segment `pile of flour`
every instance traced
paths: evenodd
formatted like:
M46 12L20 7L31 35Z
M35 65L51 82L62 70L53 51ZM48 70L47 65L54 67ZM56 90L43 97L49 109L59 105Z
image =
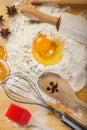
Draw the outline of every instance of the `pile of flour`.
M18 14L12 18L10 18L9 28L11 32L11 34L6 45L7 47L7 52L8 56L7 61L9 65L11 72L11 73L18 72L25 72L34 79L34 81L38 79L38 76L44 72L50 71L53 72L57 73L67 80L70 84L74 91L77 92L85 86L86 82L86 59L87 59L86 55L87 53L86 46L79 43L58 33L56 29L56 27L46 23L34 23L30 22L29 18L20 13ZM40 32L47 35L47 37L51 39L52 34L56 36L57 37L61 37L64 41L64 53L63 58L61 62L55 65L51 66L45 66L41 64L38 63L34 58L32 54L32 46L33 38L38 34L36 33ZM44 5L39 5L38 8L43 11L54 16L56 16L60 15L62 9L57 5L54 4L50 5L42 4ZM15 5L17 5L20 3L16 2Z

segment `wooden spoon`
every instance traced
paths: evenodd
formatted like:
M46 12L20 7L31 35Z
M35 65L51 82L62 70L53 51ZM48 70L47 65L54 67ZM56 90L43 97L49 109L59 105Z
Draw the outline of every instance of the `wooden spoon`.
M82 101L79 99L78 98L73 90L67 81L57 74L55 73L49 72L45 72L47 73L44 73L40 76L38 80L38 84L41 90L45 93L51 97L55 98L55 99L60 101L61 103L70 107L79 107L77 108L81 107L86 109L87 111L87 104Z

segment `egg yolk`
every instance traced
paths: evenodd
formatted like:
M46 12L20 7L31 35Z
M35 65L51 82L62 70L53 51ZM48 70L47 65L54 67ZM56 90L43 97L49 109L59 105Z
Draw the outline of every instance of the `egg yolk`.
M46 36L39 33L38 34L38 35L35 39L34 41L35 47L37 50L37 51L42 52L49 50L50 44L50 40L46 38ZM44 43L45 43L45 44L44 45Z
M47 37L47 36L40 33L38 33L38 35L34 38L32 48L32 53L35 59L40 63L46 65L52 65L57 63L61 61L63 54L63 47L64 45L61 39L57 38L59 39L49 40Z

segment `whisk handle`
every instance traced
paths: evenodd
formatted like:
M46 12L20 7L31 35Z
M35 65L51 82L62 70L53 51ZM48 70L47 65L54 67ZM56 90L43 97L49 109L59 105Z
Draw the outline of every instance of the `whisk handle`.
M83 126L81 123L74 119L66 113L63 114L58 111L52 107L50 106L49 105L49 110L54 113L57 117L60 117L61 121L74 130L87 130L87 127Z
M74 130L87 130L87 127L84 126L79 122L74 119L70 116L68 114L64 113L62 116L61 121L67 125Z

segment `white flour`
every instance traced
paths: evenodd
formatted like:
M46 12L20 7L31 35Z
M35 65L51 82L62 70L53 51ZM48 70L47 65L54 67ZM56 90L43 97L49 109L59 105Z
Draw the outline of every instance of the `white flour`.
M86 69L85 71L86 65L86 58L87 51L85 46L76 42L71 39L65 37L57 33L56 27L46 23L38 23L40 24L34 23L30 23L28 18L25 16L21 14L18 14L18 15L10 19L10 22L9 27L12 33L8 40L7 46L7 50L8 56L7 61L10 67L11 71L11 73L16 72L25 72L29 73L29 77L31 75L33 75L36 80L38 76L42 73L46 71L50 71L55 72L59 74L63 77L68 81L75 92L79 91L86 83ZM58 64L51 66L47 66L47 67L41 64L40 64L33 58L32 53L32 44L33 38L38 34L36 33L40 32L47 35L50 39L51 37L51 33L52 33L56 36L60 36L65 42L64 51L64 55L62 61ZM44 11L49 13L47 14L55 15L55 16L59 15L60 11L60 9L57 5L52 7L43 5L43 6L38 7ZM59 14L58 12L59 10Z
M44 72L49 71L55 72L59 74L68 81L75 92L79 91L86 83L86 69L85 71L86 65L86 58L87 51L85 45L80 44L64 36L59 34L54 26L51 25L46 23L33 23L29 22L29 18L21 14L18 14L18 15L10 19L9 28L12 33L11 34L6 45L7 49L7 55L8 53L7 61L9 65L11 72L11 73L18 72L27 72L27 76L28 75L32 77L34 81L38 79L38 76ZM32 44L33 38L38 34L36 33L40 32L47 35L50 39L52 33L56 36L60 36L64 41L65 45L64 46L64 55L62 61L58 64L51 66L47 66L47 67L41 64L40 64L33 58L32 53ZM60 12L59 13L60 9L57 5L50 7L52 6L47 6L47 7L45 5L37 7L41 10L55 16L58 16ZM40 115L38 110L37 114L43 121L43 115L46 115L46 113L41 116ZM32 130L37 130L36 128ZM17 3L16 3L17 5L19 4ZM42 109L41 109L42 111L44 110Z

